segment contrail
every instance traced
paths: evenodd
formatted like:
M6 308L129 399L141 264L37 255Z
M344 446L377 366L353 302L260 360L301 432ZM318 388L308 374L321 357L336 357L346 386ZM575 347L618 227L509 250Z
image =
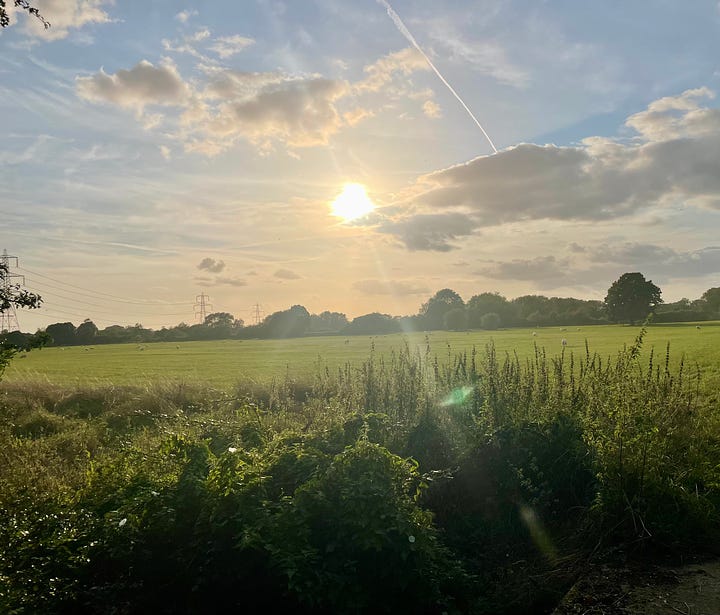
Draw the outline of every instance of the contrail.
M443 76L420 46L414 37L404 24L400 17L386 0L377 0L386 10L388 14L400 32L424 58L428 64L437 76L460 103L480 129L495 153L499 153L492 140L479 121L454 89Z

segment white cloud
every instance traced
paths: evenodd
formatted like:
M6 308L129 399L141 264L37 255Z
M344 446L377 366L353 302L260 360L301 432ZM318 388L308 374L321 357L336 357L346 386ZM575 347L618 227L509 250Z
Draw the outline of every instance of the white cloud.
M437 119L442 117L442 112L441 108L435 101L431 100L427 100L423 105L423 111L426 116L433 119Z
M7 9L12 21L15 22L20 15L24 22L23 29L28 35L49 41L58 40L66 38L71 30L76 30L93 23L106 23L112 20L105 11L104 7L113 4L113 0L37 0L31 4L39 10L41 15L52 25L46 29L41 21L23 11L14 7L12 0L9 0Z
M393 79L396 74L409 75L417 71L430 71L430 67L420 52L410 46L399 51L388 54L382 57L375 62L365 67L366 78L354 85L358 90L376 92L380 90Z
M661 141L686 137L698 137L718 131L720 124L720 109L701 108L699 100L704 99L713 99L716 95L709 89L705 87L685 91L681 95L673 97L665 97L651 103L646 110L633 115L626 121L626 125L637 131L643 139L650 141Z
M237 35L232 35L234 36L219 37L214 40L213 44L208 47L211 51L215 52L220 58L225 59L237 54L247 47L255 43L254 39Z
M183 23L187 23L190 18L198 15L198 11L194 10L183 10L175 15L175 19Z
M190 88L183 80L174 65L167 63L156 67L147 60L143 60L130 70L121 69L114 74L107 74L103 69L90 77L76 77L76 90L82 98L95 102L108 102L123 107L142 111L146 105L182 105L187 101L191 93Z

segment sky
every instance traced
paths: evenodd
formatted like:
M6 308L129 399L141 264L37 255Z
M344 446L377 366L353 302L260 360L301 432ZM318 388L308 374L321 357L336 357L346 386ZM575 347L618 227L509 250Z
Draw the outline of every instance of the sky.
M53 322L92 319L99 327L140 323L152 328L196 321L195 297L205 294L212 311L227 311L251 324L256 303L265 314L302 303L310 312L341 311L352 317L375 311L396 315L413 314L433 292L449 286L466 299L487 290L512 297L528 294L603 299L610 284L624 272L639 271L662 288L664 300L693 299L720 283L720 59L720 4L715 0L581 3L570 0L394 0L218 0L206 3L159 0L35 0L50 29L34 18L11 10L12 25L0 32L0 246L16 257L28 288L44 296L42 309L18 312L21 328L30 331ZM334 215L333 203L347 184L360 184L375 209L355 219Z

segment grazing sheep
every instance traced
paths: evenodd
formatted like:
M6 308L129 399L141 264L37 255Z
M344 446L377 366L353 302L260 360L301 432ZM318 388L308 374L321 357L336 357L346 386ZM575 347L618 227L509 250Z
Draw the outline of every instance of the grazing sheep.
M537 336L537 333L536 332L532 332L532 336Z
M561 341L562 346L566 346L567 344L567 340L563 338Z
M696 329L700 330L701 328L702 327L698 325L697 324Z

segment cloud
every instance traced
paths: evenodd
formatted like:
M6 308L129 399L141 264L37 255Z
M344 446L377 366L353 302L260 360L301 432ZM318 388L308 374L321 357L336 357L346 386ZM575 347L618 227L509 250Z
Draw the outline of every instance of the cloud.
M241 278L236 277L216 276L214 281L215 285L225 285L237 287L247 286L247 281Z
M111 22L111 19L104 9L105 6L113 4L113 0L38 0L31 4L39 9L41 15L51 23L51 27L46 29L41 21L21 10L14 7L12 0L9 0L7 10L13 22L21 14L24 21L24 30L28 35L50 41L58 40L66 38L71 30L76 30L90 24Z
M560 279L567 275L569 262L561 260L557 260L553 255L528 259L515 259L511 261L501 262L494 261L478 270L477 273L490 278L503 280L508 279L526 281Z
M677 251L666 246L628 242L623 244L602 244L588 250L590 261L596 263L607 263L621 266L628 269L641 269L652 271L653 275L662 275L670 277L699 277L720 272L720 246L712 246L690 251Z
M403 296L425 294L429 292L427 286L410 282L370 279L357 281L353 284L353 288L366 295L382 295Z
M285 79L268 83L246 97L227 100L221 103L215 111L211 111L201 127L209 136L226 139L241 137L257 144L262 144L268 141L280 141L294 147L306 147L326 144L330 136L338 131L343 122L335 103L348 93L347 84L343 81L332 80L319 77ZM262 80L262 74L252 78Z
M234 55L235 55L247 47L255 43L254 39L237 35L233 35L233 36L221 37L216 38L213 44L207 48L216 53L220 58L225 59Z
M107 74L103 69L90 77L76 77L76 90L80 97L93 102L108 102L123 107L142 111L146 105L183 105L188 99L191 92L190 87L184 82L174 65L167 63L156 67L145 59L129 70L122 69L113 74Z
M650 105L646 113L633 115L628 124L641 131L639 139L624 141L595 137L586 139L578 146L563 147L525 143L509 148L494 155L478 157L468 162L434 172L419 178L413 196L405 201L404 207L436 212L461 211L476 221L478 226L539 219L596 221L622 217L652 206L662 206L679 202L720 209L720 110L699 107L695 101L698 96L708 96L708 90L693 90L673 99L662 99Z
M183 10L175 15L175 19L182 23L186 23L191 17L199 15L197 10Z
M355 84L355 88L360 91L377 92L394 79L395 74L409 75L417 71L427 71L431 70L427 62L419 51L412 47L408 47L382 57L375 62L365 67L364 71L366 75L365 79Z
M278 269L273 275L277 278L288 280L294 280L302 278L300 275L290 270L284 269Z
M343 117L347 124L353 126L366 118L374 116L373 112L366 109L361 108L357 108L343 114Z
M423 112L425 116L433 119L437 119L442 117L442 112L441 108L435 101L431 100L427 100L423 105Z
M458 237L471 235L478 225L473 219L463 213L445 213L441 214L416 214L397 220L388 220L381 224L378 230L383 233L391 234L400 240L409 250L414 251L424 250L446 252L456 248L449 242Z
M661 245L626 242L614 244L600 244L584 247L572 242L568 247L572 257L560 258L552 255L506 261L491 261L478 269L475 274L498 280L532 282L535 288L544 289L594 286L601 283L608 284L624 272L641 271L649 278L686 280L720 273L720 247L712 246L690 251L678 251Z
M720 109L700 108L699 99L713 99L715 94L705 87L685 91L681 95L673 97L665 97L651 103L646 110L630 116L626 122L627 126L637 131L643 139L650 141L662 141L687 137L698 137L717 132L720 121Z
M162 40L165 52L190 54L197 59L200 79L184 80L173 63L167 59L157 67L145 59L132 68L119 70L114 74L108 74L102 69L93 75L76 77L76 90L79 96L89 101L110 103L135 111L147 129L156 128L162 121L165 135L182 143L185 150L212 156L228 149L240 140L250 142L264 154L281 144L290 149L327 145L331 137L347 126L353 126L374 114L373 109L357 100L364 93L377 92L388 84L383 94L395 99L420 97L425 100L424 112L430 116L438 117L439 107L430 99L433 95L431 90L416 91L409 82L393 88L388 85L398 74L406 76L418 70L428 70L427 64L421 54L410 48L391 53L365 68L366 78L354 84L341 79L330 79L317 74L290 74L279 71L255 72L228 69L206 54L209 50L225 59L254 43L253 39L238 35L215 38L206 27L175 41ZM179 113L143 115L144 108L150 105L176 106Z
M431 34L431 38L438 47L446 50L449 54L451 61L458 61L480 73L487 75L504 84L519 88L527 86L530 80L527 72L513 63L508 59L504 48L499 44L493 41L484 40L480 41L469 41L463 38L457 31L446 24L441 27L437 23Z
M225 269L225 265L224 261L220 260L216 260L210 257L206 257L197 265L197 269L204 270L214 273L220 273Z

